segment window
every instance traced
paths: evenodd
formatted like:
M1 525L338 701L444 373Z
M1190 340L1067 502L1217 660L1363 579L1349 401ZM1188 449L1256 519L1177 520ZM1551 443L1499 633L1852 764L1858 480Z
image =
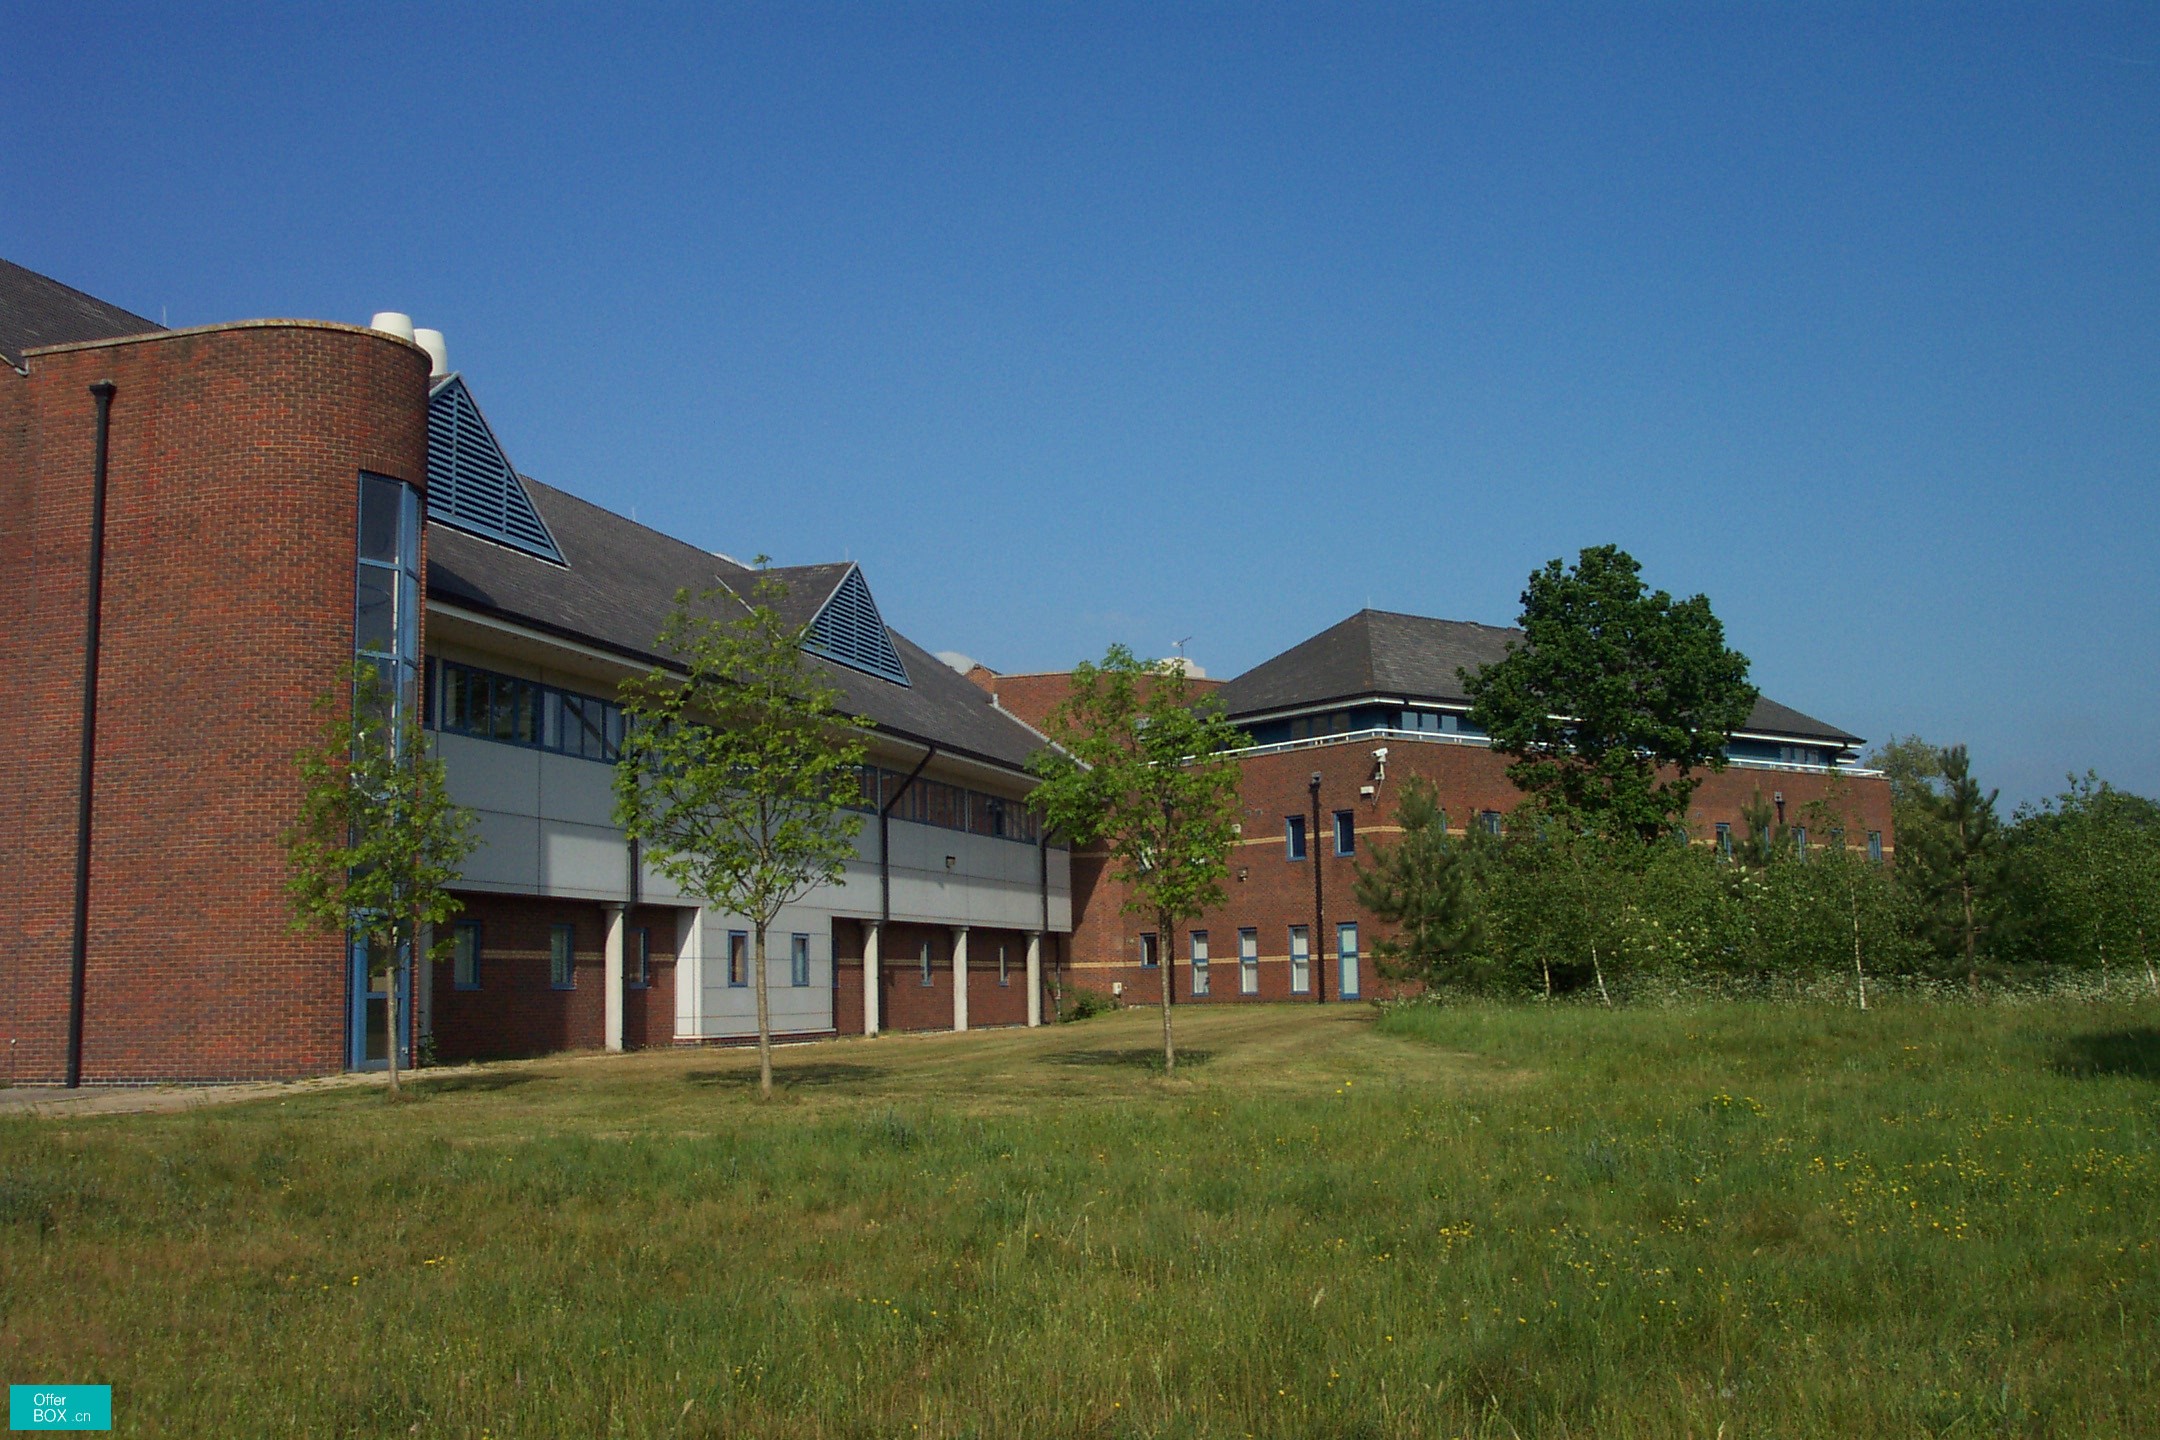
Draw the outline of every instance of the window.
M1290 987L1293 994L1304 994L1310 992L1310 945L1307 927L1300 925L1289 927L1290 973Z
M1191 992L1195 997L1209 994L1209 960L1208 935L1205 930L1190 932L1189 948L1191 968Z
M1872 830L1868 832L1867 851L1870 862L1880 864L1883 860L1883 852L1882 835L1880 831Z
M460 921L455 924L452 937L452 976L454 988L460 990L476 990L480 988L479 968L480 952L480 924L473 921Z
M1355 854L1356 848L1354 812L1346 810L1333 812L1334 852L1337 856L1350 856Z
M934 984L931 941L926 939L921 942L920 951L920 984L928 988Z
M998 948L998 982L1000 986L1008 986L1010 982L1007 947L1001 943Z
M1715 826L1717 856L1721 860L1730 861L1733 857L1733 847L1731 825L1725 822L1718 822Z
M1286 843L1286 858L1290 861L1301 861L1305 859L1306 851L1305 818L1294 815L1286 817L1285 825Z
M810 955L809 935L804 934L793 934L790 941L790 984L796 987L805 987L809 985Z
M1342 1000L1359 998L1361 987L1359 968L1359 935L1357 923L1352 922L1338 923L1338 994Z
M618 758L624 727L624 711L615 703L444 659L431 664L430 722L442 731L544 749L610 764Z
M749 935L742 931L730 931L728 938L727 965L727 982L730 987L743 987L749 985Z
M1240 993L1246 995L1257 995L1260 990L1257 937L1257 930L1243 927L1238 933L1240 976Z
M1803 862L1807 860L1808 850L1808 834L1806 826L1795 826L1792 832L1796 857Z
M1139 937L1139 964L1142 969L1156 968L1159 962L1158 937L1154 932L1143 932Z
M1452 713L1444 713L1439 718L1439 729L1446 733L1459 733L1461 729L1461 717Z
M551 985L558 989L574 989L575 927L568 924L558 924L551 927Z
M1480 813L1480 824L1487 834L1497 837L1502 834L1502 818L1499 812L1492 810L1486 810Z
M628 988L641 989L648 987L650 978L650 930L643 928L636 928L629 931L627 937L627 952L625 958L625 981Z
M393 736L400 735L403 719L415 703L418 662L420 506L419 495L410 484L362 471L358 478L354 651L357 658L377 672L390 699Z

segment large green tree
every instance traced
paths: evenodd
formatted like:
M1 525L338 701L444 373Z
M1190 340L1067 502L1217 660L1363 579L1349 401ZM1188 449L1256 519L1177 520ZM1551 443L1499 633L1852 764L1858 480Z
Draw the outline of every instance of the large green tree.
M1396 811L1402 838L1391 844L1376 844L1359 864L1354 884L1356 899L1382 921L1396 927L1396 933L1379 939L1372 948L1381 972L1391 978L1415 980L1429 986L1462 979L1484 946L1484 929L1474 872L1475 861L1468 837L1452 841L1432 783L1415 776L1406 785Z
M287 887L295 929L324 931L361 940L371 975L388 977L388 1093L399 1092L397 971L401 954L418 955L420 937L461 907L448 889L476 844L474 814L449 800L442 763L428 754L409 713L399 716L391 694L371 664L345 666L334 689L315 702L324 722L319 742L296 757L302 784L301 812L285 837L288 865Z
M1941 750L1941 789L1931 792L1914 815L1910 833L1900 833L1900 853L1917 858L1919 864L1913 878L1923 895L1933 902L1938 925L1963 960L1970 989L1977 995L1979 941L1995 919L2004 864L2004 830L1996 810L1997 791L1984 791L1972 773L1966 748L1961 743Z
M1613 545L1585 548L1571 567L1556 559L1531 575L1521 598L1523 639L1504 659L1460 675L1473 702L1470 720L1491 735L1493 747L1513 758L1507 773L1514 784L1556 813L1569 812L1603 835L1650 840L1683 824L1700 769L1722 770L1727 739L1745 721L1756 699L1745 656L1725 645L1722 626L1703 595L1677 601L1665 591L1647 591L1637 561Z
M780 911L818 886L840 881L862 818L848 807L858 796L864 722L838 713L838 694L816 671L801 649L805 628L784 619L777 608L788 592L779 578L762 573L745 598L728 591L680 592L657 640L658 651L676 661L622 687L629 722L615 776L617 821L642 847L645 859L689 894L722 912L743 916L751 926L761 1095L769 1098L773 1087L767 936Z
M1073 671L1068 696L1049 715L1044 729L1055 746L1037 752L1029 766L1042 780L1030 801L1051 825L1079 845L1102 845L1112 877L1125 888L1124 909L1154 921L1163 994L1162 1014L1165 1073L1173 1073L1177 1057L1172 1023L1175 927L1223 901L1222 883L1238 825L1238 767L1228 752L1243 740L1212 696L1194 697L1181 661L1140 661L1123 645L1113 645L1100 663L1084 662Z

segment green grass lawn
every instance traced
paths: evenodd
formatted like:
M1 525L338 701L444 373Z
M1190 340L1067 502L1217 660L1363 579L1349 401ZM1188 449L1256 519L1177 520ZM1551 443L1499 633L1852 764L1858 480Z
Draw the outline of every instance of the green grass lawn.
M1181 1011L1189 1067L1168 1083L1149 1066L1159 1018L1145 1010L1042 1031L838 1042L781 1051L782 1095L757 1102L754 1055L714 1051L568 1059L436 1074L403 1106L359 1089L172 1115L0 1119L0 1368L9 1382L112 1383L118 1434L197 1436L1428 1436L2155 1435L2160 1424L2160 1007L1893 1005L1874 1011L1741 1005L1650 1011L1477 1007L1375 1016L1362 1007Z

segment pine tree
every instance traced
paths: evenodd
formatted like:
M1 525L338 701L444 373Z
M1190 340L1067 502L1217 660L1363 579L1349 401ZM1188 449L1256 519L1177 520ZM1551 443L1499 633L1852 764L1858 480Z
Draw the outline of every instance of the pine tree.
M1406 786L1396 813L1403 837L1393 845L1374 845L1368 859L1359 865L1355 881L1355 897L1383 922L1400 927L1395 935L1380 939L1373 950L1382 975L1434 985L1458 976L1484 945L1484 928L1474 883L1474 863L1467 845L1450 842L1433 786L1422 778L1412 778Z

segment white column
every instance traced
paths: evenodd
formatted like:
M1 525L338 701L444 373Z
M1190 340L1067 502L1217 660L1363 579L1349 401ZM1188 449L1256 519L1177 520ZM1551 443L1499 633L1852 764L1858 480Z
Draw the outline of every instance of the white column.
M608 916L604 953L604 1049L619 1053L624 1047L624 1009L625 951L627 940L627 906L609 903L605 908Z
M873 1036L880 1033L882 923L866 922L863 968L864 1005L864 1030L866 1035Z
M1026 955L1027 1011L1027 1026L1038 1027L1042 1024L1042 987L1041 966L1042 932L1037 931L1029 933Z
M703 964L703 909L681 909L676 912L678 924L675 978L676 1020L675 1039L697 1039L702 1033L704 985Z
M968 1030L968 926L952 926L953 946L952 966L954 986L953 1013L953 1028L957 1033Z

